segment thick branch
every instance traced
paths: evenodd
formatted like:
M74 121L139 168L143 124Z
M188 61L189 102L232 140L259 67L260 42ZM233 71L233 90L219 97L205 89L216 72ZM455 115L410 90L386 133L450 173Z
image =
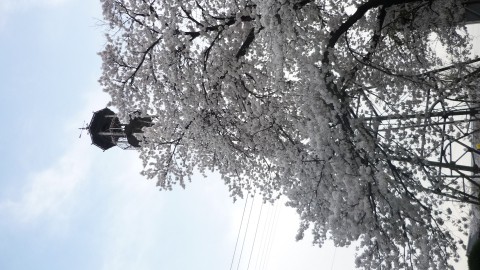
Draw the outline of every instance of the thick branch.
M330 38L327 44L327 46L323 56L322 63L327 65L329 62L328 58L329 54L329 50L334 48L340 37L344 34L358 21L370 10L376 8L380 6L388 7L399 4L403 4L411 2L421 2L421 0L370 0L363 4L358 7L357 11L353 14L338 28L330 33Z
M236 57L237 60L242 57L246 54L249 47L254 40L255 37L254 28L252 28L247 36L245 40L241 46L235 57Z
M218 31L226 26L230 26L236 23L236 18L234 17L230 17L225 23L206 27L204 32L207 32ZM201 32L202 31L186 31L181 33L185 34L183 35L187 35L189 36L193 39L199 36ZM256 19L250 16L241 16L240 19L241 22L246 22L253 21Z

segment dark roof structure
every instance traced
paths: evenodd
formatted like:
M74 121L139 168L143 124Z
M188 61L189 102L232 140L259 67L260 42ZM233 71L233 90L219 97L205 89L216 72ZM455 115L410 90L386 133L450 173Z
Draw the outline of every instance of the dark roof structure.
M136 117L131 119L129 124L126 125L124 130L129 144L134 147L140 147L140 140L134 135L136 134L143 133L143 127L148 127L152 126L152 118L150 117Z
M113 130L121 128L121 124L118 118L114 112L107 108L94 112L93 116L89 125L88 128L93 144L105 151L106 150L116 145L118 140L118 136L110 136L102 135L101 132L107 133Z

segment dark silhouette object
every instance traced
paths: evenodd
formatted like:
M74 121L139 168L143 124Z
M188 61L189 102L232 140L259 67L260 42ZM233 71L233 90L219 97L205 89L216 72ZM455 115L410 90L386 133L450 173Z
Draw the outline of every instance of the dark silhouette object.
M480 270L480 241L478 238L477 240L474 244L468 257L468 262L469 270Z
M93 144L105 151L106 150L114 146L118 146L123 149L131 149L140 147L141 140L138 137L144 137L138 134L143 133L143 128L152 126L153 117L141 117L139 112L130 113L130 122L126 124L122 124L115 113L107 107L103 109L95 112L94 113L88 128Z

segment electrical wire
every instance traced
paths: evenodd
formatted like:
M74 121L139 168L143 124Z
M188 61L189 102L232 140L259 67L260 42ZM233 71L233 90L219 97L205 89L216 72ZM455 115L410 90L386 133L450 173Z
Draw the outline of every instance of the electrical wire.
M274 239L275 239L275 235L277 228L277 224L279 212L278 202L275 206L271 225L269 231L269 235L267 239L267 243L265 255L265 258L261 269L266 269L268 265L272 248Z
M247 268L247 270L249 269L250 265L251 259L255 245L258 229L260 223L262 211L263 210L263 206L264 204L262 202L260 209L258 217L258 219L255 231L252 247L249 257Z
M248 195L245 201L244 207L240 224L239 230L237 236L237 237L233 254L231 263L230 270L232 270L234 260L237 247L238 242L240 235L241 230L243 223L244 216L249 196Z
M269 241L268 237L270 233L269 234L269 229L272 218L272 214L270 208L265 222L263 230L262 249L261 247L260 256L259 269L263 269L262 268L265 262L266 257L266 251L268 247L268 241Z
M254 194L252 202L250 208L249 214L248 216L246 228L242 244L241 251L239 257L239 258L237 266L237 270L239 269L240 264L243 252L243 250L248 231L249 223L253 206L255 201L255 194Z
M331 265L331 269L329 270L333 270L334 262L335 262L335 258L337 247L335 247L333 256Z

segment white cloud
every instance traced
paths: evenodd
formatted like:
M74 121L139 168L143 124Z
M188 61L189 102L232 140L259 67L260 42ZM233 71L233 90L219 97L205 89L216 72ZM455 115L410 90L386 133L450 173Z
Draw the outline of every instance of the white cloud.
M28 183L23 189L18 199L0 202L0 212L14 218L17 222L24 223L31 223L37 221L42 218L48 218L49 221L54 222L67 219L70 212L79 183L83 180L90 164L85 146L79 144L73 146L67 153L52 164L52 166L43 170L30 175Z
M112 194L108 201L108 209L104 216L103 225L108 227L104 234L102 253L103 269L152 269L149 265L152 260L152 253L155 254L155 247L162 232L162 219L163 201L160 193L154 186L154 182L150 181L146 181L139 176L139 171L141 167L139 160L130 159L125 156L126 159L122 163L124 168L116 174L112 174L110 180L112 188L111 192ZM129 163L131 166L124 166Z
M57 230L60 224L65 225L72 214L73 209L78 201L79 195L79 191L82 181L86 181L90 170L95 151L89 142L89 136L83 132L82 140L77 140L79 132L78 127L86 117L91 117L92 108L102 107L107 101L106 95L97 87L95 80L92 80L93 84L89 86L90 91L85 91L84 101L86 105L83 110L79 112L64 124L64 136L70 138L70 146L66 152L57 159L52 161L50 166L39 171L30 173L25 185L18 191L20 195L9 194L9 199L3 199L0 203L0 216L8 216L10 220L19 223L28 224L32 224L42 220L47 220L51 225L56 224L53 229ZM61 1L69 1L67 0L45 0L41 2L51 2L51 4ZM22 1L25 2L35 2L33 1Z

